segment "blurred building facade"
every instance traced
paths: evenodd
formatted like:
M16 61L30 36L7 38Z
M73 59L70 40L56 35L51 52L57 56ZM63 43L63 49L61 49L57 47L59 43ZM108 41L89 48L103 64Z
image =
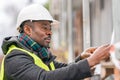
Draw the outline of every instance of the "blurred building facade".
M101 44L105 44L110 43L111 39L112 29L113 31L112 22L112 0L79 0L73 1L75 0L71 0L72 6L72 24L72 30L73 38L72 36L73 41L74 51L78 51L79 53L83 51L85 49L92 46L100 46ZM69 20L68 5L69 0L51 0L51 4L50 9L52 14L60 23L59 27L57 29L59 33L57 34L60 38L58 42L60 43L57 45L61 46L61 45L66 47L67 45L68 47L68 42L69 36L68 38ZM86 13L87 11L87 15Z

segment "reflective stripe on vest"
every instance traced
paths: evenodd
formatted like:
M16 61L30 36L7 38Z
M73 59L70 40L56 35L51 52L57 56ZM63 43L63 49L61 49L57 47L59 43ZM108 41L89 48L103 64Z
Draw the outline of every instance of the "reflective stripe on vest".
M8 51L7 54L8 55L12 50L16 49L24 52L31 56L34 60L34 63L41 68L47 71L50 71L49 67L45 64L43 62L38 56L33 53L29 52L29 51L19 48L14 45L13 45L11 46L10 46ZM5 57L4 57L2 62L1 67L0 80L5 80L3 79L4 77L4 61ZM55 70L55 67L52 61L50 64L51 69L54 70Z

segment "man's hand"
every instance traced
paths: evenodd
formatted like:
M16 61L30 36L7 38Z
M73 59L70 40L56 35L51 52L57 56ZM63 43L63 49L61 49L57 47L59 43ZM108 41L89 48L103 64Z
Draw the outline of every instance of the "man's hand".
M93 52L93 54L89 57L87 58L88 62L90 66L90 67L94 66L99 63L100 63L101 60L105 60L106 59L110 56L109 52L112 46L110 45L103 45L99 47Z
M92 47L89 48L85 50L85 51L81 53L80 58L83 59L87 58L93 54L93 52L98 48Z

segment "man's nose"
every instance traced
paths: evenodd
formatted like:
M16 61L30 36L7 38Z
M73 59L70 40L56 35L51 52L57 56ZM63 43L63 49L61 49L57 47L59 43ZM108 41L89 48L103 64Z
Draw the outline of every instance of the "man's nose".
M52 31L50 30L48 30L47 33L47 35L52 35Z

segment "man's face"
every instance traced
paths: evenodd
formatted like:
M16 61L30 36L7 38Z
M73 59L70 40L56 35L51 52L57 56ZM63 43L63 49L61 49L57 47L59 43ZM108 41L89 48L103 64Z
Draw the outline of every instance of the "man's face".
M52 33L51 28L51 22L49 21L36 21L34 22L33 23L33 27L31 31L31 34L29 35L31 38L42 46L47 47L49 47L49 45L51 41L51 37Z

